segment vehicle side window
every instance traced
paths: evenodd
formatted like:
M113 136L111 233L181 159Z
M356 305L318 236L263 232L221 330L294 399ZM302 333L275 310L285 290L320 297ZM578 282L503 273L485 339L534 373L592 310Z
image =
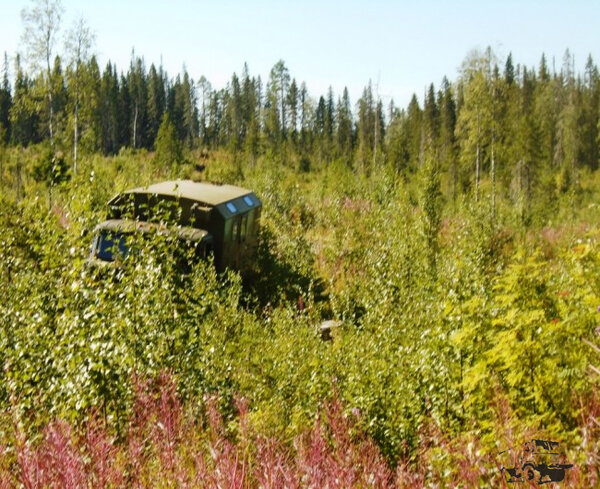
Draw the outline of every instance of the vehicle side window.
M234 242L238 242L239 240L240 226L240 219L241 218L237 217L233 220L232 226L232 230L231 241Z

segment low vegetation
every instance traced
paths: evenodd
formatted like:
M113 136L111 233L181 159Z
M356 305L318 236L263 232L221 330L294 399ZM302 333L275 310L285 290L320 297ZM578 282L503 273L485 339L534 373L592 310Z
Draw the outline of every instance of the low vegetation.
M183 278L170 258L172 243L158 239L118 271L99 271L85 266L93 226L104 217L106 201L121 188L170 177L148 154L131 152L110 158L93 157L82 160L78 176L49 188L29 177L26 165L20 189L5 182L0 221L2 379L0 383L5 448L3 463L10 482L40 464L53 464L51 443L64 444L65 464L73 453L74 477L94 478L87 442L89 422L99 423L106 447L117 459L112 477L138 477L123 465L136 438L130 438L140 400L134 379L161 379L166 370L170 376L163 413L148 408L149 416L172 416L178 420L177 474L166 477L162 449L151 448L139 461L146 487L162 475L165 486L196 477L225 477L210 442L226 448L229 474L243 487L263 484L261 477L289 477L290 485L310 486L307 477L348 476L355 486L425 485L437 480L446 485L466 477L472 486L499 479L494 456L504 447L532 437L561 440L576 465L581 488L597 478L597 382L588 366L599 359L585 340L597 343L599 266L596 199L599 186L593 173L579 192L558 197L556 218L551 226L525 225L508 201L500 199L493 223L488 206L467 199L444 203L436 173L426 165L416 180L407 183L385 170L366 178L335 163L305 174L262 160L240 174L227 153L211 153L206 176L251 187L263 200L262 235L254 272L243 279L232 272L219 277L208 263L199 263ZM317 326L327 318L341 321L330 342L322 341ZM156 421L140 427L150 448L166 423ZM30 166L43 154L32 148L7 153L11 164L26 155ZM224 429L206 428L208 412L221 413ZM266 457L278 468L261 476L257 457ZM342 450L336 437L350 436ZM244 428L258 438L242 438ZM183 164L181 175L193 169ZM353 457L366 457L358 466Z

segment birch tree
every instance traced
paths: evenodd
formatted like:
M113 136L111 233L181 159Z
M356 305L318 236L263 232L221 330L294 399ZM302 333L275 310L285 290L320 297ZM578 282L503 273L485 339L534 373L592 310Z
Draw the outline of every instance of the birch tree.
M69 70L72 75L71 78L74 102L73 111L73 173L77 173L78 152L79 130L79 117L80 95L83 83L82 80L82 68L89 60L94 39L94 35L83 18L78 18L75 22L67 37L65 46L68 54Z
M60 0L32 0L31 7L21 10L21 16L24 27L22 38L23 43L26 49L27 60L33 73L42 75L44 82L49 107L48 126L51 147L54 148L54 125L53 92L51 80L51 62L54 58L55 47L60 30L60 25L63 9Z

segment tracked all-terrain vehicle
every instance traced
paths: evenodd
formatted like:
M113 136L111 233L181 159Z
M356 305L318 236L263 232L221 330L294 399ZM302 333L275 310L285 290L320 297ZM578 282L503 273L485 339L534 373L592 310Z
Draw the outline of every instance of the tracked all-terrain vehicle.
M127 190L119 194L109 201L107 220L96 226L89 263L93 264L114 263L118 258L128 256L127 237L134 233L160 232L174 235L183 243L194 248L197 257L201 259L212 254L217 272L229 268L244 272L251 264L256 247L260 214L262 203L252 191L236 186L188 180L175 180Z

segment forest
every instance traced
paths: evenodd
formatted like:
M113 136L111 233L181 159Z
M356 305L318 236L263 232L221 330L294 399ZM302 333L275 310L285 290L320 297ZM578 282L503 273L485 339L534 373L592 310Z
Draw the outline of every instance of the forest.
M58 55L48 67L30 76L24 69L19 55L15 56L13 88L10 81L8 55L4 55L4 71L0 97L0 124L3 143L14 148L46 143L69 160L74 174L77 168L77 153L115 155L123 149L159 151L159 129L164 124L163 135L172 133L178 144L169 147L168 162L181 163L184 151L224 149L238 166L252 165L262 156L304 172L336 162L365 175L387 166L406 179L417 173L427 159L433 162L443 181L445 195L453 201L463 194L479 197L482 179L490 180L493 199L501 191L518 203L524 219L535 217L534 196L552 189L566 193L585 171L594 171L598 166L599 74L592 58L588 58L583 75L574 73L574 59L567 49L560 70L550 69L543 54L537 69L514 64L510 54L502 64L491 50L470 53L462 64L459 78L451 84L445 76L437 90L431 83L421 103L415 94L406 109L395 107L393 100L385 108L369 82L358 101L353 105L346 89L337 97L331 90L317 98L308 94L305 83L298 83L281 59L273 67L265 84L259 76L251 76L246 64L240 76L234 73L226 88L216 89L203 77L194 82L186 71L172 79L161 66L147 68L143 59L133 55L128 71L119 73L110 60L102 71L94 56L85 57L80 46L74 58L64 63Z
M23 54L5 55L0 94L0 431L0 488L19 487L510 487L501 468L516 465L499 454L534 438L559 441L570 464L564 487L596 487L600 477L600 326L599 196L600 75L591 55L580 74L568 49L558 66L542 54L536 68L517 63L511 54L500 60L491 48L466 54L457 76L414 96L406 108L383 102L370 81L356 102L347 93L309 94L280 59L264 81L246 66L220 89L203 77L195 80L184 70L174 76L132 52L130 67L99 66L88 26L81 20L60 53L52 42L31 43ZM260 237L253 271L243 276L231 270L219 275L209 261L199 263L183 278L171 258L174 244L158 236L141 255L111 275L86 266L94 227L106 217L108 200L121 190L168 179L193 177L251 188L263 202ZM23 23L43 41L45 24L31 10ZM323 341L318 327L324 319L338 321L330 341Z

